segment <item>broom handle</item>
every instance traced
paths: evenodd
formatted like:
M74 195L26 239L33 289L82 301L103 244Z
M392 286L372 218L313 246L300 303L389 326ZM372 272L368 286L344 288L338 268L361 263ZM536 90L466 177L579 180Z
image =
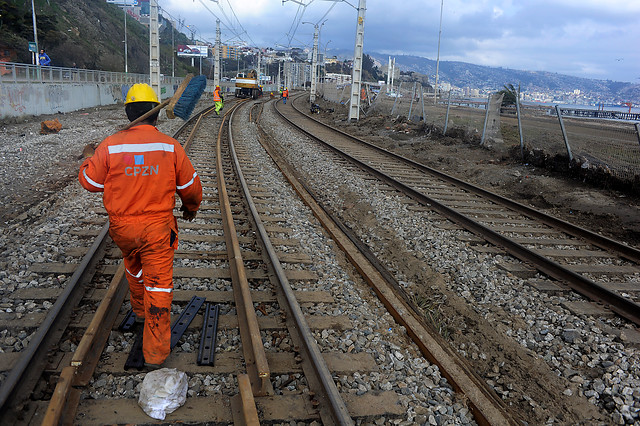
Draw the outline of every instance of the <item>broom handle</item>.
M187 74L172 97L167 99L149 111L136 119L124 127L122 130L126 130L146 119L168 105L173 101L173 107L177 103L188 84L192 78L194 74Z

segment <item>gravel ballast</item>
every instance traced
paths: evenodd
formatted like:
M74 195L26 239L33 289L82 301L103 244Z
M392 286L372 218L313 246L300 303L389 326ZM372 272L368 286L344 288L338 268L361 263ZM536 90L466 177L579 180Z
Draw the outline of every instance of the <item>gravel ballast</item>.
M617 317L609 320L574 314L563 307L563 302L583 299L571 293L558 296L537 291L522 280L496 267L502 256L478 253L456 238L465 231L439 229L438 221L406 208L406 201L339 166L305 138L284 127L267 104L262 115L264 129L283 147L291 162L305 173L325 203L333 208L395 273L408 292L419 297L424 291L424 277L443 283L444 290L434 284L429 309L438 307L433 298L442 297L442 306L457 298L504 339L504 351L512 344L531 357L532 366L547 368L551 383L558 383L557 406L549 407L536 395L528 395L523 384L518 383L498 354L486 350L482 341L473 341L474 324L459 325L463 320L440 318L441 324L460 353L467 357L507 403L529 407L530 423L569 424L576 420L596 419L601 423L634 424L640 420L640 355L636 347L625 342L613 332L630 328ZM0 153L2 160L0 215L4 225L0 241L0 313L18 318L31 313L47 313L52 303L10 298L11 293L22 288L63 286L68 276L44 277L27 270L35 262L78 262L78 257L66 253L88 242L70 231L87 228L83 221L100 219L96 211L102 208L101 197L81 189L76 179L82 149L86 143L98 142L126 123L122 107L108 107L55 116L62 122L63 130L56 135L39 135L40 121L51 117L39 117L4 125L0 133ZM406 418L385 420L407 424L468 424L472 418L435 367L426 362L415 349L407 349L406 333L398 328L362 284L353 282L347 267L304 207L298 201L287 218L300 230L301 247L311 255L326 257L316 285L334 294L339 306L309 308L309 314L348 315L357 326L352 330L325 330L315 334L324 351L366 351L373 354L381 370L372 374L335 377L341 389L358 394L374 389L398 391L407 410ZM116 378L107 376L97 378L90 389L90 397L101 398L116 394L136 397L142 377ZM205 375L190 378L190 395L228 393L233 387L233 377L218 381ZM258 161L267 182L283 180L260 148L254 145L255 131L249 124L241 135ZM4 352L21 351L28 343L33 329L0 330L0 350ZM273 201L291 203L292 191L281 182ZM110 350L127 351L126 338L112 336ZM162 121L158 127L171 135L181 121ZM197 337L190 336L182 350L193 350ZM184 287L200 288L201 283L184 280ZM416 268L412 273L403 268L409 263ZM235 344L236 336L226 336Z

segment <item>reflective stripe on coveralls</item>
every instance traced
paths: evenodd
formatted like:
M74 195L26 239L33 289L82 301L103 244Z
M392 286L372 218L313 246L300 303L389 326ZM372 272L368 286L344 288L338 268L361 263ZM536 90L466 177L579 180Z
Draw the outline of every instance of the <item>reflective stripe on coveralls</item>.
M125 267L126 272L130 275L135 278L141 278L142 276L142 269L140 269L138 273L135 273L135 274L131 272L127 269ZM141 279L137 282L142 283L143 283L143 279Z
M98 183L89 178L86 173L86 169L81 172L83 173L83 177L85 178L87 182L97 188L102 189L104 188L104 185Z
M184 189L194 184L194 183L198 173L194 172L192 179L184 185L178 186L175 188L178 190Z

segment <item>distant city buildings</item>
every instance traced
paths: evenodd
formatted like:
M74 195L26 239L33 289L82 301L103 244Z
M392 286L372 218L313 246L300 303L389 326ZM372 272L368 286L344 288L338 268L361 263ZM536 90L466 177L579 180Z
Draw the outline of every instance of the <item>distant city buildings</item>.
M236 60L239 59L240 55L240 49L238 46L234 46L222 45L221 54L222 59L232 59Z
M349 74L327 73L325 77L325 81L328 82L335 83L339 85L344 84L350 84L351 82L351 77L353 77Z

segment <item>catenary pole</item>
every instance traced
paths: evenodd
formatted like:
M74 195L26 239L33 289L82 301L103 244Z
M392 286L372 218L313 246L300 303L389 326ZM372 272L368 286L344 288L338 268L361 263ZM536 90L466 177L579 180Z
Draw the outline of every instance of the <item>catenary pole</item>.
M214 56L215 58L214 81L214 87L220 85L220 81L221 75L220 76L221 64L220 52L221 46L221 38L220 21L218 18L216 21L216 40Z
M281 61L278 61L278 71L276 84L277 84L278 91L280 90L281 86L281 63L282 65Z
M391 72L391 91L393 92L394 81L395 67L395 58L393 58Z
M441 0L441 4L440 23L439 27L438 46L437 52L436 71L435 81L434 94L434 104L438 103L437 102L438 83L439 71L440 44L441 35L442 31L442 25L443 5L443 1L445 0Z
M314 33L314 41L312 55L311 81L310 101L313 105L316 99L317 83L316 85L317 71L317 59L319 31L318 25L316 23Z
M172 26L171 30L172 34L172 77L175 77L175 58L176 54L175 49L175 38L174 40L175 28L174 21L171 21L171 26Z
M349 116L348 118L350 121L359 119L360 102L360 93L362 82L363 49L364 37L364 22L366 7L366 0L359 0L357 24L352 75L352 80L350 101Z
M123 4L124 20L124 63L125 73L129 72L128 71L128 56L127 35L127 4L125 4L124 6Z
M391 57L389 55L387 74L386 87L386 91L388 94L390 90L390 86L391 66Z
M161 98L160 78L159 47L159 36L158 13L158 7L157 0L150 0L150 24L149 28L150 34L150 84L160 101Z

